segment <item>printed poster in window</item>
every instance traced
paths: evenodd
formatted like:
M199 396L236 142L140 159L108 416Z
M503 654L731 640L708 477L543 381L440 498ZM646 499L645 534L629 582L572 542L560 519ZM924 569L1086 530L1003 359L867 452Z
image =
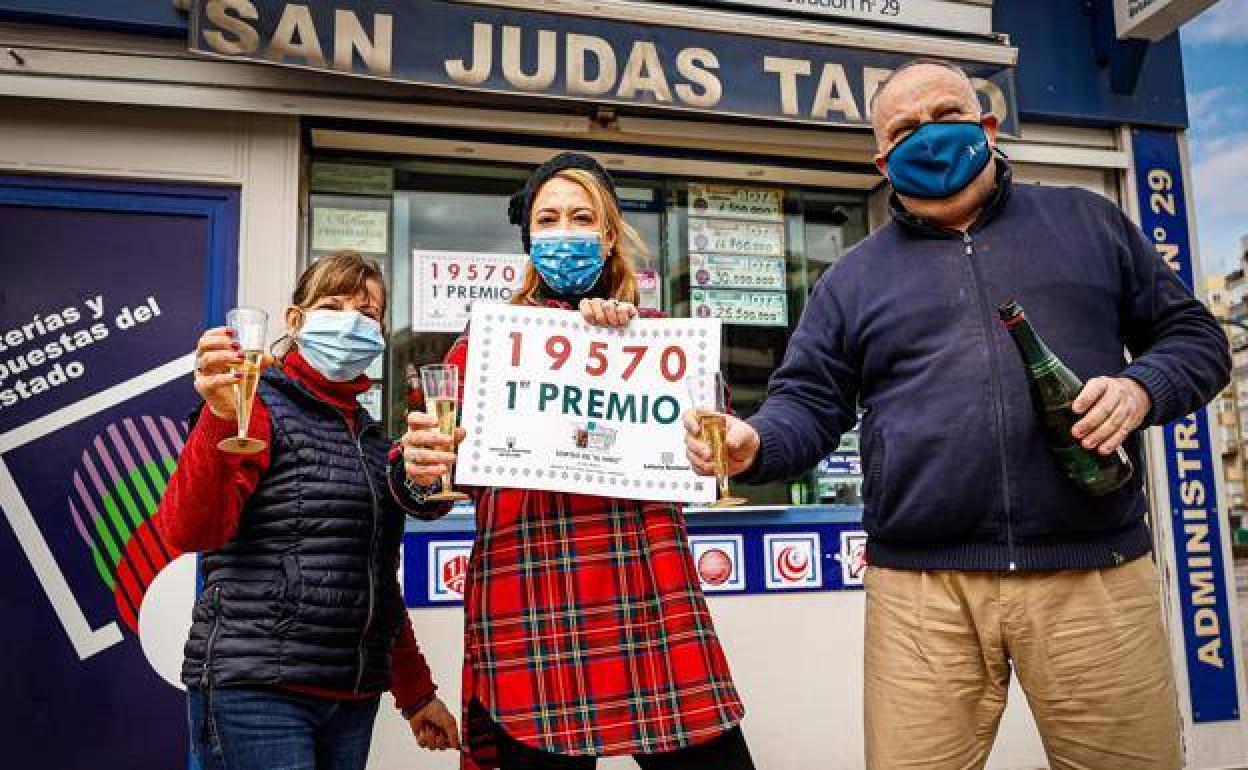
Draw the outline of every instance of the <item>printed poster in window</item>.
M312 210L312 249L319 252L324 251L350 250L367 254L386 254L389 250L389 212L385 211L322 207L318 206Z
M692 253L690 257L690 277L692 288L729 288L781 291L786 290L786 262L784 257L756 257L752 256Z
M690 217L688 221L688 252L693 253L710 253L783 258L785 254L785 230L783 224L732 220L719 220Z
M703 289L692 289L691 294L691 306L693 318L717 318L728 324L784 327L788 325L787 295L783 292L768 292L737 290Z
M521 254L413 250L413 331L461 333L467 325L470 309L474 303L508 303L522 283L528 257Z
M692 183L689 187L689 216L712 218L729 218L768 222L783 222L784 214L783 206L784 196L783 190Z
M639 307L647 309L662 310L660 276L658 270L648 269L637 269L636 276L639 298Z

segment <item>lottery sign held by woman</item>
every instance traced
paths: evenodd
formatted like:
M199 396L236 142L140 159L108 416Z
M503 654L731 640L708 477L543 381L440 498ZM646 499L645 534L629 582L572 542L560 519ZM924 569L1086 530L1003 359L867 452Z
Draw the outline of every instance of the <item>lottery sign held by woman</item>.
M631 497L637 499L712 502L714 486L693 474L684 458L680 415L689 408L685 381L711 378L719 365L720 321L712 319L637 320L624 329L597 328L572 314L548 308L482 305L474 308L471 327L483 331L469 351L464 402L464 423L469 432L457 469L457 483L476 485L508 484L515 487Z

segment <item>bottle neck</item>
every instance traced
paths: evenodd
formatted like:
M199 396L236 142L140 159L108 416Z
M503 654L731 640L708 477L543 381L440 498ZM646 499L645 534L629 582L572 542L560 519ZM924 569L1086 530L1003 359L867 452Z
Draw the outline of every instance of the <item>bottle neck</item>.
M1008 331L1019 349L1025 363L1033 376L1039 376L1050 373L1060 367L1061 363L1040 338L1028 320L1021 314L1006 324Z

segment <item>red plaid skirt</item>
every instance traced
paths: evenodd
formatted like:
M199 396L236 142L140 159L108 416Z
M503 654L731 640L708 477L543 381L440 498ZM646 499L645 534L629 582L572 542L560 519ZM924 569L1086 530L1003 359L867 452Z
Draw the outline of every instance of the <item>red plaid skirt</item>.
M620 755L667 752L707 741L739 723L744 712L700 589L681 510L675 505L546 492L504 489L483 491L477 500L477 533L465 589L464 713L474 698L509 735L533 748L566 755ZM495 768L492 730L465 719L466 768Z

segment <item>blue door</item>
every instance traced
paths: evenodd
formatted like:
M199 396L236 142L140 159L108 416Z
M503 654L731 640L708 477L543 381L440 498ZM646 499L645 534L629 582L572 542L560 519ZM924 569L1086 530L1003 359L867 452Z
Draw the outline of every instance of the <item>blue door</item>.
M221 321L236 289L239 198L236 189L184 185L122 183L77 179L0 176L0 491L0 564L8 565L1 580L0 676L17 722L7 719L4 765L62 770L116 768L164 770L184 762L187 744L184 701L170 663L170 645L142 635L144 606L178 552L163 541L151 520L186 433L186 417L196 400L190 381L193 344L203 328Z

